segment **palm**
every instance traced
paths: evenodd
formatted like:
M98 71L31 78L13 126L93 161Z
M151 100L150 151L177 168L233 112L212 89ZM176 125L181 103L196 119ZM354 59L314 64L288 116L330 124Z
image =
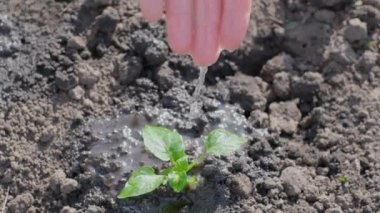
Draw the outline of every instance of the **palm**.
M168 37L170 47L174 52L191 54L196 64L202 66L207 66L213 64L217 59L221 49L225 49L232 50L238 48L245 35L247 29L251 7L251 0L158 0L140 0L140 6L144 15L148 20L153 21L160 19L164 9L166 12Z

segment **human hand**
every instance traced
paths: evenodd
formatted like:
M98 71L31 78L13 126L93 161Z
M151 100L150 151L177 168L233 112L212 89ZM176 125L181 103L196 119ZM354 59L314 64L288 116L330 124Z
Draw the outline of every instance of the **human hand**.
M216 62L222 49L234 50L239 47L246 33L248 26L249 18L251 10L251 0L139 0L142 12L145 18L150 21L156 21L160 19L164 10L166 11L168 42L172 50L177 53L186 53L191 55L195 63L200 66L208 66Z

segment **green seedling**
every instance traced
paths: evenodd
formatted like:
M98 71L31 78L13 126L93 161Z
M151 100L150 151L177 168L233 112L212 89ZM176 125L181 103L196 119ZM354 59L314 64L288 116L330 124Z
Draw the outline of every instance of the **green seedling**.
M346 184L348 181L348 179L344 176L339 176L338 179L341 184Z
M217 129L209 133L205 139L203 152L194 160L190 162L188 157L185 152L185 145L181 135L176 132L170 130L162 127L148 125L143 128L143 139L145 147L149 151L160 160L170 162L170 167L164 169L157 174L154 168L147 166L139 167L133 171L124 187L118 196L119 199L134 197L152 192L152 191L162 185L168 185L176 192L181 192L187 187L195 186L197 184L198 180L197 176L189 175L190 170L203 162L207 155L226 156L231 154L240 148L243 144L248 143L246 139L223 129Z
M377 41L375 40L369 40L367 43L366 49L372 49L376 48L377 44Z
M339 176L338 179L339 183L340 181L341 187L342 187L346 189L347 189L349 185L349 181L347 177L343 176Z

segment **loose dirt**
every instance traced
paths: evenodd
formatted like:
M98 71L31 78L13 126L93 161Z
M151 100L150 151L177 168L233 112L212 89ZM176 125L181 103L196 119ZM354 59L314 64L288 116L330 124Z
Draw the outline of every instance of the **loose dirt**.
M248 212L299 213L380 212L380 79L379 42L380 4L372 0L353 1L349 0L254 0L249 32L241 48L233 53L223 52L218 62L209 68L206 78L206 85L199 98L200 110L197 119L191 119L189 112L198 72L189 57L172 54L166 42L164 20L151 25L143 19L134 0L0 0L0 205L6 200L6 212L14 213L55 212L68 213L81 212L92 213L113 212L158 212L167 205L185 205L181 212ZM203 135L215 127L223 127L249 138L249 145L232 156L220 158L209 157L197 171L201 177L199 187L177 195L164 187L149 195L127 200L118 200L115 195L122 187L131 169L142 164L160 165L142 148L140 131L141 125L158 124L175 129L186 137L188 155L194 156L199 150Z

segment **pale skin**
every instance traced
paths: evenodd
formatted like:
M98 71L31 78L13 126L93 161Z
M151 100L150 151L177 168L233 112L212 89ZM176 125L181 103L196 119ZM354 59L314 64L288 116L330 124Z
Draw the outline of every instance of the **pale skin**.
M245 36L248 26L249 18L251 10L251 0L139 0L140 6L143 14L146 19L150 21L156 21L160 19L164 11L166 15L168 42L170 47L174 52L182 54L190 54L193 58L195 64L201 66L209 66L216 62L222 49L226 49L231 51L237 49L240 45Z

